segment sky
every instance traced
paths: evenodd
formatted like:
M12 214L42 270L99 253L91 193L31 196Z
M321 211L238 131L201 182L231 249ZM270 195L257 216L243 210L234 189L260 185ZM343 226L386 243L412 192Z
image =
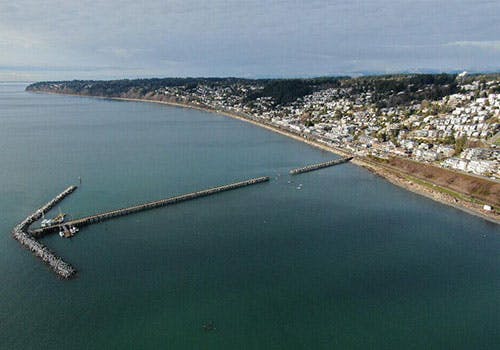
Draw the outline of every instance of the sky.
M500 71L500 0L330 0L285 1L277 0L205 0L91 1L43 0L0 0L0 81L134 78L141 77L230 76L255 78L264 77L300 77L437 71L446 72L467 70L475 72Z

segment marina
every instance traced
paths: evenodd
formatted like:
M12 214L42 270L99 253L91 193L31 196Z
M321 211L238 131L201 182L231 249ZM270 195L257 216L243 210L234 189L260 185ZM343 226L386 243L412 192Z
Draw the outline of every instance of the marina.
M30 215L20 223L13 228L12 236L22 245L31 251L35 256L39 258L45 263L59 276L65 279L71 278L76 272L74 268L52 252L44 245L35 239L28 231L29 226L41 218L52 208L76 190L77 186L70 186L46 204Z

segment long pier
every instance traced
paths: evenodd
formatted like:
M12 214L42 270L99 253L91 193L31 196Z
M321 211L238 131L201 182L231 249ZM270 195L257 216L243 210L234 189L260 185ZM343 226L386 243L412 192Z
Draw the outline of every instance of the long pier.
M289 173L292 175L295 175L320 169L333 166L344 163L348 162L354 158L352 157L346 157L339 159L330 161L322 163L310 165L303 167L291 170Z
M30 250L33 254L44 262L58 275L63 278L67 279L73 276L77 272L74 268L52 252L44 245L35 239L28 231L30 225L34 222L38 220L47 212L75 190L76 190L77 186L70 186L50 201L30 215L20 223L13 228L12 235L14 239L15 239L25 247Z
M98 214L67 222L63 224L33 230L29 230L30 225L41 218L44 214L56 205L78 187L72 185L53 199L30 215L20 223L14 227L12 234L13 238L19 242L45 263L59 276L64 279L68 279L72 277L76 274L76 269L56 255L36 239L50 233L58 231L62 225L83 226L96 223L116 217L128 215L139 212L211 195L269 181L270 178L266 176L247 180L174 197L151 202Z
M174 204L227 191L233 190L239 188L269 181L269 177L266 176L247 180L222 186L212 188L169 198L141 204L134 206L97 214L66 222L65 223L44 228L41 228L30 231L30 234L35 237L42 237L51 233L58 232L63 225L67 225L79 227L101 222L106 220L139 212L156 208Z

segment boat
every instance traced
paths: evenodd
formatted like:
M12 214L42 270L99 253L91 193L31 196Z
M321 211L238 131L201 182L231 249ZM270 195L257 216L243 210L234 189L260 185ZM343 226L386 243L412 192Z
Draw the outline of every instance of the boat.
M63 223L65 218L66 214L62 213L59 213L57 216L52 219L52 224L59 224Z
M41 227L48 227L54 225L60 224L64 222L66 214L61 212L59 209L59 214L53 218L51 219L43 219L41 223Z
M209 321L211 322L205 324L202 326L203 330L207 332L211 331L215 331L216 329L215 325L213 321Z
M61 226L59 231L59 235L61 238L66 237L67 232L69 232L65 226L63 226L65 225Z
M79 229L75 226L62 225L60 228L59 235L62 238L69 238L75 236L73 235L79 231Z
M50 219L43 219L41 222L41 227L47 227L52 225L52 220Z
M42 211L42 216L41 227L46 227L51 225L51 221L50 219L46 219L45 217L45 213L43 212Z

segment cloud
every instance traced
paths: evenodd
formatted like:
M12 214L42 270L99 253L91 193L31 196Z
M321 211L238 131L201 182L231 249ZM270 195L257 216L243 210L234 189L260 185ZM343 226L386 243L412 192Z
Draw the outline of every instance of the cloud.
M74 67L74 77L91 76L98 78L112 75L126 77L142 74L165 76L207 75L284 76L318 75L366 70L379 71L405 70L409 67L447 69L489 68L495 62L500 62L499 22L500 2L480 0L436 0L432 1L394 0L363 1L359 0L311 0L307 1L265 0L232 1L228 0L151 0L147 1L127 0L82 0L75 2L64 0L0 0L0 67L28 66L45 68L56 67ZM48 79L71 76L71 72L54 69L46 74ZM110 67L109 71L96 69L91 74L92 67Z
M0 32L0 47L4 53L10 49L14 48L27 49L31 49L35 47L39 47L43 45L43 41L38 38L32 33L27 32L23 32L18 30L7 28L3 28Z
M457 42L452 42L445 45L448 46L455 47L470 48L478 48L488 50L500 51L500 41L455 41Z

